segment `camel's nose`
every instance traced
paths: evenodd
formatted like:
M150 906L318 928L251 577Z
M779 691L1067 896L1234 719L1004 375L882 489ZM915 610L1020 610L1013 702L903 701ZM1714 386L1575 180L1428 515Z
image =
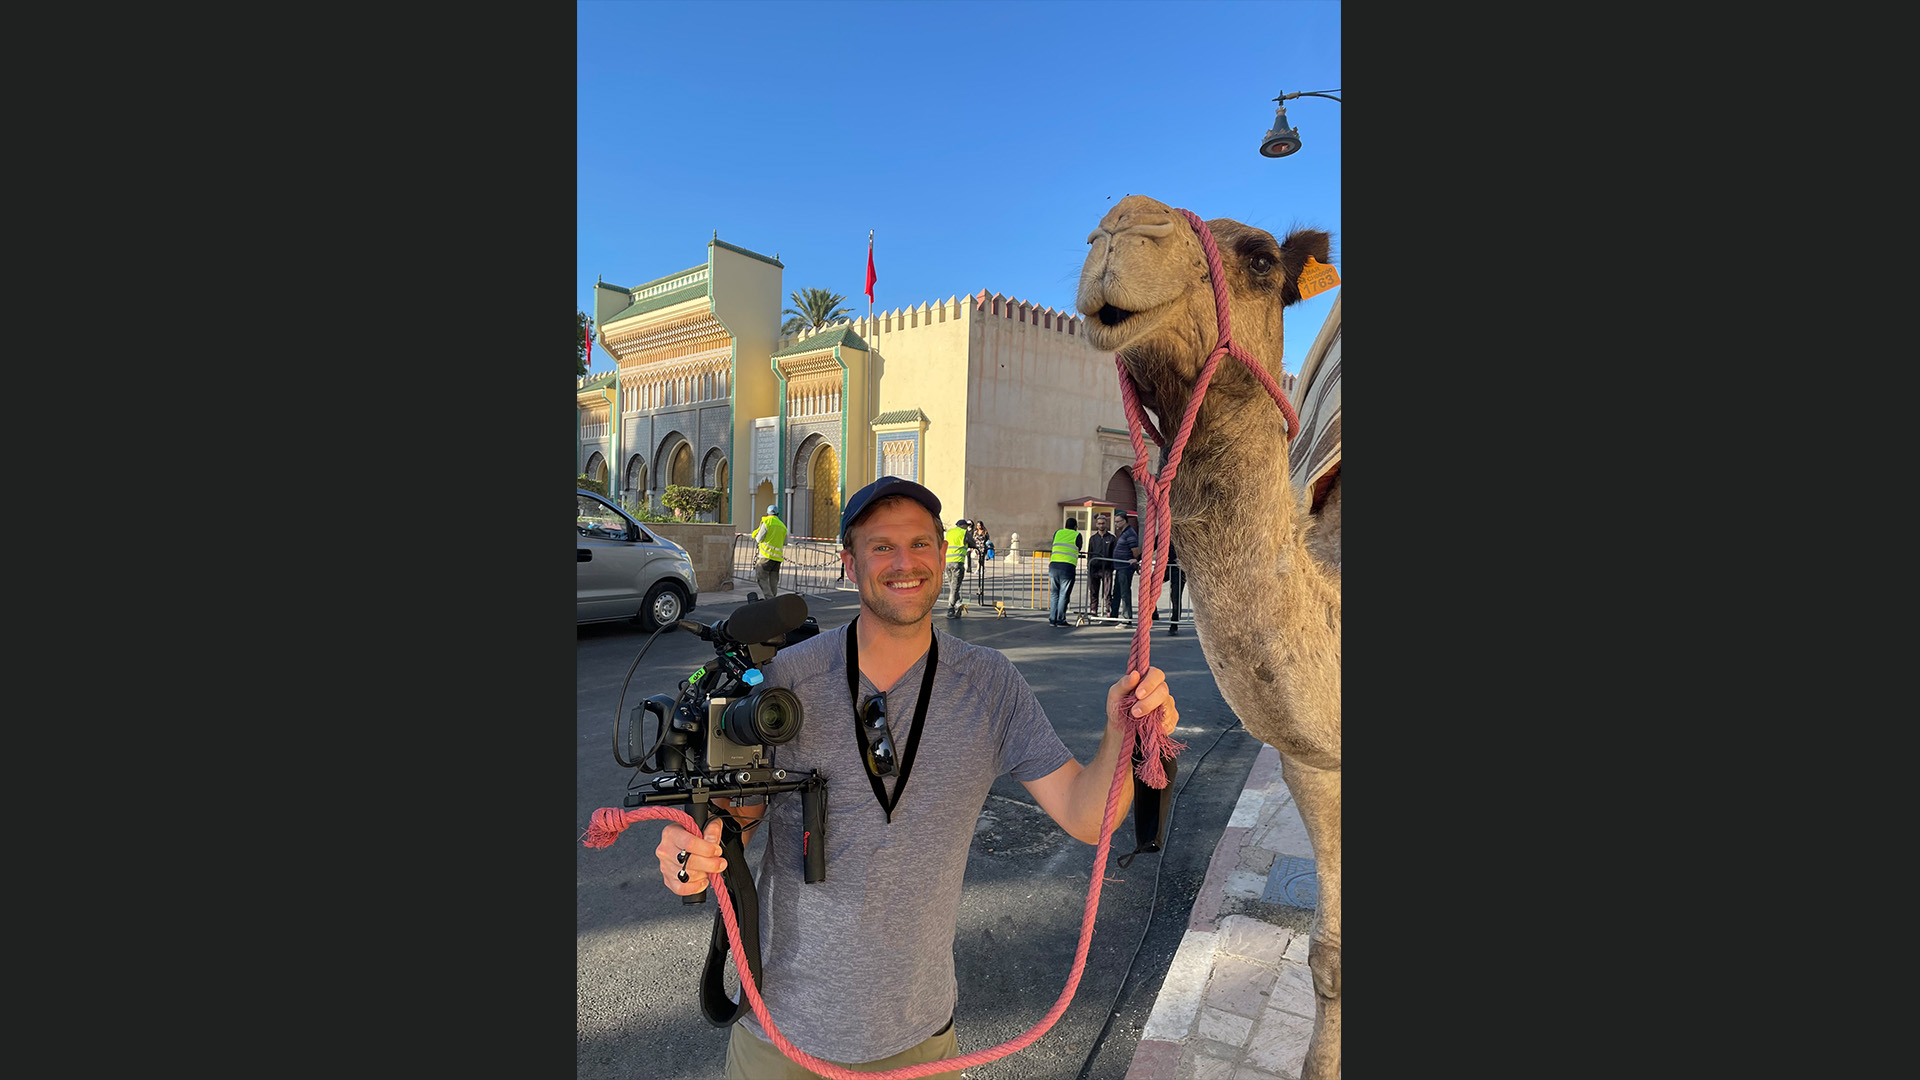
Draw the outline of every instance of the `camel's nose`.
M1172 208L1159 201L1143 195L1127 195L1102 219L1100 228L1111 235L1128 229L1146 225L1171 224L1177 216Z

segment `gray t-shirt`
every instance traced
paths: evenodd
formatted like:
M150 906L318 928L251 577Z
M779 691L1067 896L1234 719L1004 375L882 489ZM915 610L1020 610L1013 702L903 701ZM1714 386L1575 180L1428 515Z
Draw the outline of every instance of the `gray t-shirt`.
M827 781L826 881L807 885L804 878L801 797L796 791L769 799L764 852L758 872L763 976L759 987L774 1025L796 1046L822 1059L859 1064L890 1056L923 1042L950 1020L957 998L953 948L961 886L975 826L994 779L1005 772L1024 782L1047 776L1072 759L1024 679L1005 655L934 630L940 649L935 681L906 790L888 822L871 789L855 731L846 678L846 626L785 649L762 667L767 685L790 688L802 702L802 725L797 737L775 748L775 764L792 772L818 768ZM886 694L886 710L898 757L906 752L925 668L924 655ZM862 675L859 698L862 709L878 690ZM768 1038L751 1012L741 1022ZM890 796L898 782L898 771L882 781Z

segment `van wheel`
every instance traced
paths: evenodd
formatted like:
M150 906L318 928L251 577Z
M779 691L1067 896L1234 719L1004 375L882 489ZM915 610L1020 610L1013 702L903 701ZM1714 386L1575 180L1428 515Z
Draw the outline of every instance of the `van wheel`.
M647 593L636 619L642 629L652 632L663 625L678 621L685 612L685 599L679 588L672 582L662 581L655 584Z

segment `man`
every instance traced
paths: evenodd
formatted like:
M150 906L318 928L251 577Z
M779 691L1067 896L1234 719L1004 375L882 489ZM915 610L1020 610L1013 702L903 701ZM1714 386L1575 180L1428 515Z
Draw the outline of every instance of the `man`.
M996 775L1011 773L1055 822L1077 839L1096 845L1126 728L1119 711L1125 693L1138 692L1137 717L1164 706L1161 729L1170 733L1179 716L1161 669L1127 674L1109 688L1106 731L1093 758L1084 768L1060 741L1023 677L1001 653L934 630L931 617L946 552L937 497L917 483L887 475L852 496L843 513L841 559L861 598L852 623L786 648L761 666L767 687L784 687L799 697L802 721L793 739L777 747L778 765L789 772L817 769L833 779L824 882L805 883L803 844L819 839L806 833L800 799L784 794L761 806L714 805L770 830L757 877L763 976L758 985L772 1020L791 1044L816 1057L869 1072L943 1060L959 1053L952 1018L958 992L953 953L961 884L975 824ZM656 850L664 885L679 896L700 892L724 866L718 813L702 836L669 823ZM731 1080L800 1080L816 1077L779 1053L749 1011L732 1029L724 1074ZM1127 812L1134 785L1123 782L1118 814ZM957 1080L957 1070L929 1080Z
M1125 511L1123 528L1116 538L1113 553L1115 572L1112 595L1109 600L1107 613L1110 618L1119 618L1121 609L1125 609L1125 619L1130 622L1134 619L1132 583L1139 564L1140 539L1136 526L1136 513Z
M967 552L969 545L969 521L960 518L953 527L946 530L944 540L946 547L943 586L943 591L948 594L947 618L959 618L961 613L961 585L965 577Z
M1110 516L1104 513L1094 516L1094 531L1089 537L1087 543L1087 560L1089 572L1089 611L1096 616L1104 614L1113 576L1113 565L1111 558L1116 539L1109 529Z
M1050 586L1050 625L1065 627L1071 625L1067 617L1072 589L1076 578L1081 542L1075 517L1069 516L1064 527L1056 531L1051 547L1049 564Z
M1169 538L1167 576L1170 589L1171 612L1168 636L1177 636L1179 632L1180 617L1184 584L1184 572L1179 563L1177 552Z
M756 579L761 588L760 599L772 599L776 594L779 574L784 557L783 547L787 534L786 526L779 518L780 508L775 505L769 507L752 536L758 545L758 553L761 560L756 569Z

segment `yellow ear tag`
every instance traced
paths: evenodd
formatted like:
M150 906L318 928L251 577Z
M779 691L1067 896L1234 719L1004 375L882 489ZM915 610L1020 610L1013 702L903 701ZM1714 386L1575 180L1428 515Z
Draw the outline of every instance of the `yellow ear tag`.
M1329 265L1321 263L1309 257L1296 283L1303 300L1340 284L1340 280L1337 271Z

